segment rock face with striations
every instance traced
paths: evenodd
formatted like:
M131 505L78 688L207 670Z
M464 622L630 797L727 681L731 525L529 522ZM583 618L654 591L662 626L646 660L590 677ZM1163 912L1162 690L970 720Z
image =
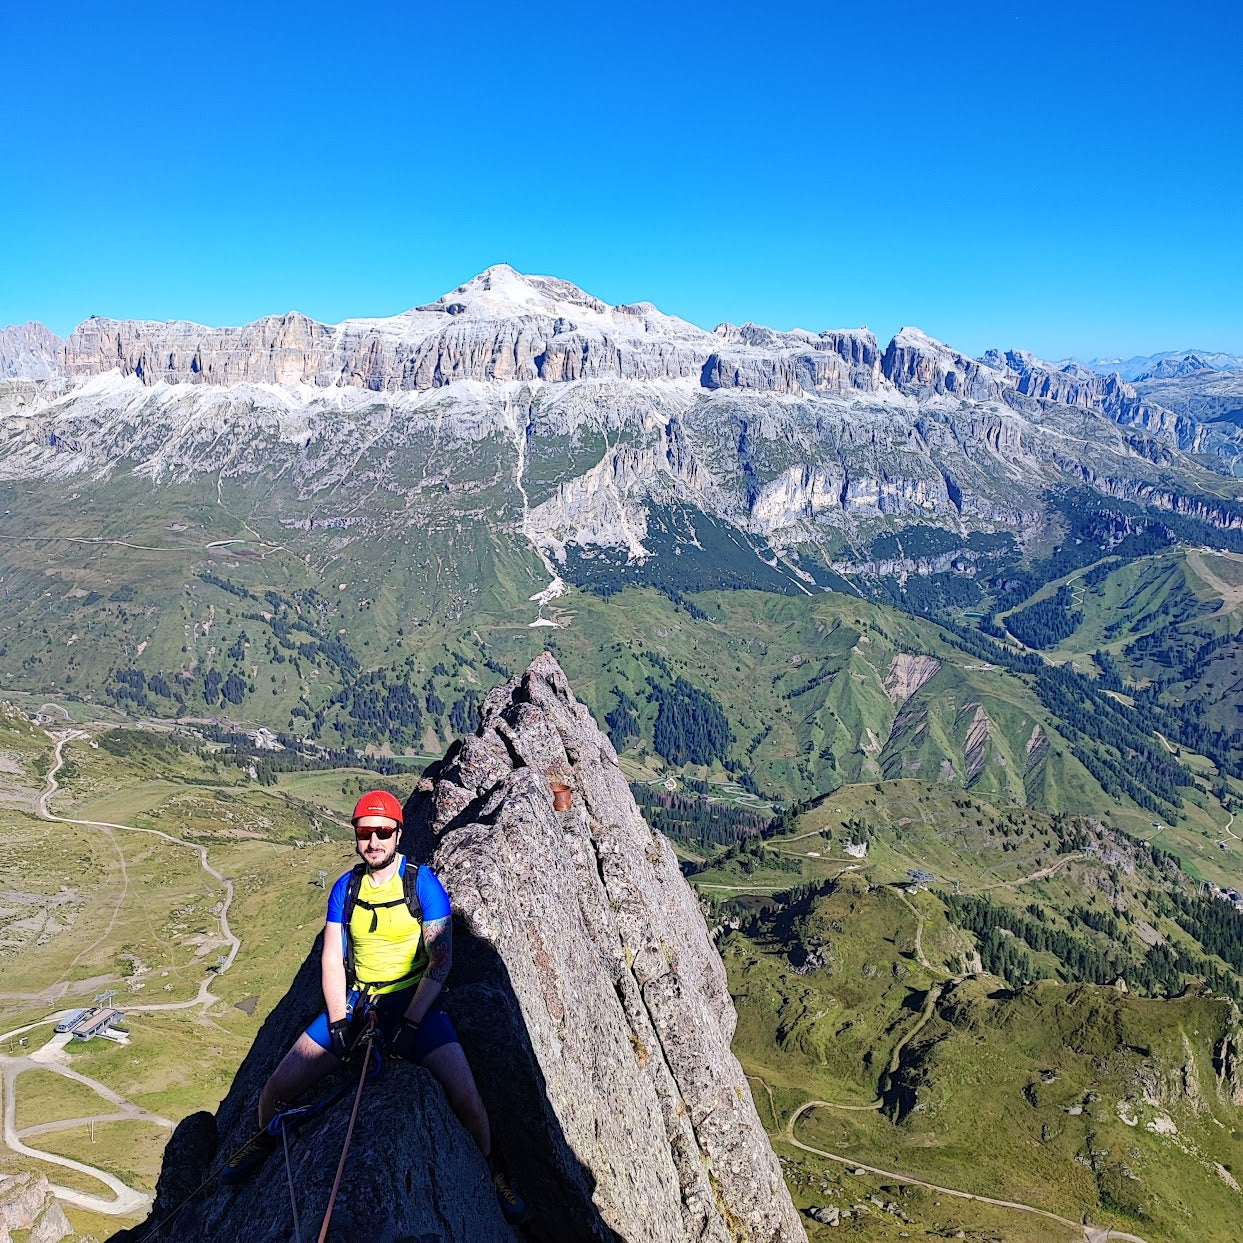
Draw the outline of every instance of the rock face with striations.
M662 1243L683 1239L764 1243L805 1238L730 1043L736 1019L720 960L668 842L640 817L612 746L571 692L559 665L545 652L518 681L497 688L484 700L480 730L448 755L412 807L419 840L416 853L430 852L469 928L505 965L546 1093L537 1119L502 1110L514 1132L511 1152L540 1135L545 1153L558 1152L545 1138L562 1134L579 1167L557 1168L536 1163L524 1173L538 1200L558 1187L594 1204L605 1231L586 1236ZM561 812L554 810L550 787L569 786L573 805Z
M668 842L641 819L610 743L574 697L557 663L545 653L519 678L489 692L477 733L454 746L407 803L403 850L432 864L451 894L455 911L455 959L448 1002L490 1113L497 1145L531 1206L524 1236L548 1243L677 1243L805 1243L805 1237L730 1045L735 1019L723 968ZM392 1063L366 1091L330 1239L486 1243L513 1238L492 1202L484 1165L424 1071ZM261 1079L320 1003L314 953L290 993L268 1020L217 1116L198 1115L182 1124L169 1147L152 1220L160 1220L197 1184L214 1155L243 1142ZM291 1212L279 1153L234 1198L215 1190L183 1210L161 1238L254 1241L289 1237ZM345 1122L335 1113L291 1148L292 1177L304 1204L324 1205ZM571 806L555 808L553 786L569 788Z
M25 1243L56 1243L73 1235L72 1228L46 1177L30 1173L9 1175L0 1175L0 1243L10 1243L18 1233Z
M814 592L855 574L889 575L878 558L853 554L912 526L927 527L939 552L954 548L955 572L985 577L1034 531L1063 522L1059 508L1084 489L1223 526L1240 520L1206 463L1231 476L1243 456L1243 434L1230 390L1214 388L1214 419L1166 409L1119 379L1012 350L972 358L909 327L882 349L867 329L813 332L724 323L709 332L643 302L610 306L570 282L497 265L434 301L394 315L323 325L295 312L236 327L90 319L63 344L54 378L3 379L5 347L0 338L0 481L42 479L99 489L133 474L159 488L261 480L265 510L284 527L348 530L342 541L390 536L394 522L417 532L485 524L489 535L557 566L567 581L673 555L714 562L703 521L743 551L743 580ZM901 574L945 574L951 567L905 557Z
M64 342L40 323L32 321L24 324L0 328L0 379L15 378L43 380L60 373L60 354Z

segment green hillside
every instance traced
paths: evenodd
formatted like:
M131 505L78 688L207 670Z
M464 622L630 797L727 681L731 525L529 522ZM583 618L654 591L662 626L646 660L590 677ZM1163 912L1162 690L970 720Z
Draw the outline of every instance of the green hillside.
M1241 1158L1237 1111L1243 1088L1236 1051L1243 1037L1236 1003L1195 986L1178 1000L1146 999L1118 988L1074 983L1083 961L1074 953L1034 955L1030 964L1051 978L1009 985L994 975L1000 964L972 961L989 946L957 923L952 899L877 881L892 869L891 857L877 850L861 870L846 873L761 900L730 899L740 927L723 933L722 947L740 1015L736 1049L753 1083L757 1104L773 1132L839 1158L834 1162L802 1149L787 1148L792 1185L805 1204L865 1205L870 1237L893 1238L912 1225L941 1234L984 1228L989 1213L971 1202L941 1200L906 1179L1024 1204L1064 1217L1132 1231L1149 1240L1231 1239L1239 1193L1232 1182ZM1062 900L1087 902L1069 940L1107 955L1111 939L1092 930L1114 907L1099 900L1102 862L1071 851L1065 868L1041 881L982 882L990 867L956 879L1017 914L1037 907L1052 922ZM1071 1237L1039 1218L1011 1212L999 1237L1013 1239ZM1177 925L1156 917L1148 926L1138 889L1131 889L1125 909L1157 939L1179 934ZM869 1176L857 1164L889 1173Z
M77 1056L136 1103L173 1118L212 1104L315 935L322 912L321 879L349 859L340 820L365 784L408 791L426 761L471 727L484 694L548 647L615 744L645 816L673 838L720 942L740 1012L737 1045L801 1206L836 1203L874 1238L936 1234L1033 1241L1062 1236L1053 1219L936 1192L937 1187L1021 1202L1068 1221L1115 1225L1153 1243L1211 1238L1237 1205L1237 1007L1243 938L1224 892L1243 880L1233 809L1243 800L1243 556L1193 543L1195 524L1067 494L1024 548L1007 535L973 532L961 559L946 532L902 523L838 553L870 566L927 563L921 572L829 574L807 557L807 581L739 531L674 508L653 511L648 562L570 553L562 593L537 601L551 574L525 542L509 482L480 477L445 510L438 476L407 496L386 487L380 465L352 494L333 492L332 510L301 499L292 479L270 479L261 495L231 485L117 479L67 495L5 484L0 523L0 684L11 703L0 722L0 759L10 792L0 806L0 884L11 897L0 920L5 1030L48 1019L47 989L65 1006L106 986L124 989L136 1058L96 1045ZM59 825L52 854L33 808L54 757L38 712L90 732L67 745L54 812L131 829ZM155 1176L160 1137L118 1123L112 1159L140 1186ZM245 951L213 984L225 888L199 865L198 846L235 885L230 919ZM531 462L531 500L552 494L564 475L553 460ZM206 1009L142 1010L143 1004L190 1003L205 978L217 998ZM23 1114L59 1106L32 1079ZM66 1130L46 1141L81 1156L83 1136ZM587 461L601 446L564 446ZM1195 1205L1212 1225L1195 1235Z

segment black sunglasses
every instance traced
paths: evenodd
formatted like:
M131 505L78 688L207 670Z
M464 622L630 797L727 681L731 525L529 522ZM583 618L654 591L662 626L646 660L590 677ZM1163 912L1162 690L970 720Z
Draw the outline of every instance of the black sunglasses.
M399 826L373 827L365 828L355 825L355 833L358 841L368 841L373 834L383 841L388 841L398 830Z

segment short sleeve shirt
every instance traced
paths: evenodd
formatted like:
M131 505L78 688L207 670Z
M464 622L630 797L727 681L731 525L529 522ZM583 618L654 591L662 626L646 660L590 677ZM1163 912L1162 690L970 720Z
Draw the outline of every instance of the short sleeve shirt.
M369 875L363 875L348 929L343 932L352 944L354 975L359 984L378 984L376 991L381 993L409 987L420 979L428 964L422 935L423 922L450 917L451 907L447 893L431 869L425 866L418 869L416 889L422 910L422 921L414 919L405 903L403 881L407 860L402 855L398 871L385 883L376 886ZM346 872L335 883L328 899L327 922L341 924L351 872Z

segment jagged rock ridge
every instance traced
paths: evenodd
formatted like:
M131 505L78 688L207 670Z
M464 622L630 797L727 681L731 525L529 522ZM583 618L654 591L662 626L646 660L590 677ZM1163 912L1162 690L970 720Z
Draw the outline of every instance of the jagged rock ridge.
M669 844L639 816L611 745L573 695L557 663L545 653L520 677L488 693L478 732L453 748L407 804L407 850L430 861L450 891L458 920L451 1007L491 1114L498 1143L532 1206L531 1236L551 1243L590 1240L632 1243L791 1243L806 1240L730 1045L735 1019L723 968ZM483 1165L426 1075L405 1065L391 1065L367 1093L344 1184L346 1210L331 1238L365 1237L374 1243L424 1237L444 1243L484 1243L511 1238L487 1192ZM159 1221L196 1182L214 1150L228 1151L244 1138L262 1077L319 1003L314 955L266 1024L215 1120L200 1114L182 1124L170 1145L152 1218ZM184 1209L162 1238L251 1240L287 1237L289 1211L279 1156L235 1199L215 1191ZM345 1123L337 1116L294 1146L292 1175L306 1203L322 1205ZM570 810L553 809L552 784L572 789ZM404 1182L405 1196L383 1191Z
M1017 349L973 360L911 328L903 329L883 353L869 330L781 332L754 324L722 324L710 333L642 302L611 307L558 277L525 276L502 263L438 299L393 317L322 324L296 311L237 327L213 328L185 321L120 321L95 317L81 323L59 351L62 374L75 382L114 371L147 384L260 384L362 387L374 391L419 391L467 380L690 379L708 389L737 388L780 393L874 391L888 387L910 396L930 392L999 400L1018 394L1104 410L1124 422L1152 421L1152 414L1137 415L1138 397L1118 376L1099 377L1083 368L1058 368ZM0 373L40 379L57 369L49 360L62 344L38 324L3 331L17 335L38 329L38 349L27 346L35 370L14 367Z

